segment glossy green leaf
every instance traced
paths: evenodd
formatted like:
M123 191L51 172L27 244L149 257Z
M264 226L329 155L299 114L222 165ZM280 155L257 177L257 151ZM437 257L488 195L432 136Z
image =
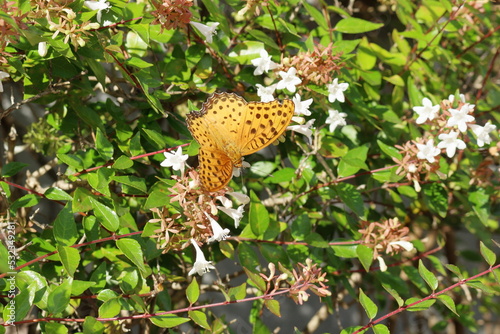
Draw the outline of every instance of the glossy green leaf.
M76 227L76 223L73 214L67 205L59 212L54 222L54 236L59 244L63 246L70 246L74 244L77 240L79 236Z
M1 170L1 176L4 177L11 177L15 175L27 166L28 166L28 164L15 161L14 162L10 162L4 165Z
M71 292L72 278L66 279L58 286L49 293L48 298L48 305L47 303L48 311L52 314L58 314L64 311L69 304L70 300Z
M365 270L369 272L371 265L373 261L373 249L370 248L364 245L359 245L356 249L356 253Z
M480 242L480 250L481 254L488 264L491 266L495 265L496 261L496 257L495 253L485 246L483 242L481 240Z
M67 274L72 277L73 277L80 262L80 256L79 252L76 248L64 246L61 245L57 247L59 257Z
M188 286L186 290L186 296L188 300L191 305L195 303L198 299L200 295L200 289L197 281L196 278L193 278L191 282Z
M110 231L116 231L119 227L119 218L115 211L109 207L90 197L90 202L94 210L94 213L104 227Z
M341 19L336 25L334 29L340 32L344 33L355 34L362 33L375 30L380 28L384 25L380 23L373 23L362 19L354 18L350 17L350 18Z
M145 277L147 273L146 268L144 264L144 258L142 248L138 241L130 238L123 238L125 239L120 239L116 241L117 247L122 251L124 255L136 265L141 272L141 274Z
M170 328L178 326L189 321L191 319L181 317L171 314L166 314L168 315L155 316L150 318L151 322L155 325L159 327L166 328Z
M378 308L374 302L367 296L365 294L361 288L359 291L359 300L367 315L370 320L374 319L378 312Z

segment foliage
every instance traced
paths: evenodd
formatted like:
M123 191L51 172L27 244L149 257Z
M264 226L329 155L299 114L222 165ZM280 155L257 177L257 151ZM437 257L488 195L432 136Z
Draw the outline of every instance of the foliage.
M259 333L273 332L275 320L283 330L354 333L373 332L475 331L500 314L497 251L499 204L499 107L498 36L498 4L475 1L382 1L372 10L337 7L322 1L215 1L165 0L161 2L17 0L1 3L0 75L6 107L0 111L2 126L1 216L0 285L4 326L38 326L38 332L112 333L135 328L159 333L161 328L216 333L248 330ZM196 157L199 147L186 126L186 114L201 107L210 94L223 91L238 93L248 101L293 99L296 115L283 142L246 157L251 166L221 190L206 192L199 180ZM328 321L319 311L306 326L298 322L300 309L307 303L325 307L339 322ZM236 322L218 311L222 306L252 303L252 310ZM29 125L21 110L34 105L43 109ZM283 314L284 294L296 303L293 314ZM432 312L434 321L407 322L422 312ZM22 160L19 151L30 152L31 160ZM348 308L350 317L339 316L342 308ZM227 268L234 263L239 267L234 274Z

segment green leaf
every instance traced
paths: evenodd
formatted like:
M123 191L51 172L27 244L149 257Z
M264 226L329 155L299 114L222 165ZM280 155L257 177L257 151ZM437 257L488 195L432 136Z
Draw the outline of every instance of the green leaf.
M496 257L495 253L490 250L490 249L486 247L482 241L480 241L480 252L481 254L488 264L488 265L492 266L495 265L496 261Z
M361 195L357 189L353 185L346 183L339 183L335 189L343 203L344 203L356 214L360 217L365 217L365 211L363 199Z
M47 306L48 312L54 315L62 313L66 308L69 304L70 300L72 284L73 279L70 277L64 281L51 292L49 293L48 298Z
M242 266L247 269L256 272L259 265L258 256L254 249L247 244L245 243L240 243L238 246L238 254L239 260Z
M368 146L362 146L353 149L347 152L347 154L342 157L339 163L338 170L339 177L345 177L353 175L361 169L369 170L369 168L365 162L367 158Z
M378 312L378 308L374 302L367 296L364 293L362 289L360 289L359 298L360 302L366 313L369 319L372 320L376 316Z
M274 172L269 176L263 181L267 183L277 184L283 182L290 182L295 176L295 169L287 167Z
M105 330L104 324L99 321L96 320L96 318L90 316L86 316L83 325L83 334L99 334L104 333L104 328Z
M392 158L397 158L395 159L401 160L402 158L402 156L396 148L392 146L387 145L381 141L377 139L377 143L381 150L388 156Z
M231 287L228 292L228 295L230 299L230 301L243 300L246 296L247 283L243 283L240 285L235 287Z
M132 167L134 162L128 157L123 155L119 157L118 157L112 166L113 168L118 169L126 169Z
M18 173L20 171L25 167L29 165L28 164L14 161L15 162L10 162L6 164L2 167L1 174L2 177L11 177Z
M144 193L147 193L147 188L145 180L136 176L132 175L127 175L123 176L113 176L112 179L117 182L121 183L134 188Z
M210 329L210 325L209 325L207 320L207 316L204 312L196 310L194 311L189 311L188 314L191 319L192 320L198 325L205 329Z
M69 276L73 277L75 272L78 267L80 260L80 255L78 250L72 247L70 247L59 245L57 248L59 257L62 264Z
M220 243L219 241L219 246L220 250L227 258L234 259L235 251L234 247L232 243L227 241L221 241Z
M456 275L460 280L464 279L464 277L462 273L461 272L460 268L455 265L449 264L445 264L445 267Z
M423 300L419 298L408 298L410 299L406 300L405 305L409 305L414 303L416 302L420 302L408 308L407 309L407 310L413 312L420 311L424 311L428 309L434 304L436 300L434 299Z
M458 316L461 316L457 313L455 303L451 297L447 295L443 294L440 295L436 298L441 302L450 310Z
M353 17L349 18L341 19L335 26L334 30L344 33L348 33L353 34L362 33L375 30L380 28L384 25L381 23L374 23Z
M100 223L107 229L112 232L116 231L119 227L119 218L115 211L107 206L92 198L89 198L90 201L93 207L95 216L99 219Z
M111 318L117 316L120 312L122 308L122 306L120 302L120 297L113 297L115 298L110 298L103 302L103 303L99 308L98 312L99 316L99 318Z
M197 281L196 278L193 278L193 279L186 289L186 296L190 304L191 305L195 303L198 299L200 295L200 289Z
M44 194L46 198L53 200L66 200L70 201L73 199L68 193L61 189L56 187L52 187L48 189L47 189Z
M45 333L58 334L64 334L68 333L68 329L65 325L61 323L51 322L47 322L45 325L44 331Z
M375 334L390 334L390 332L387 326L383 324L378 324L374 326L373 325L372 329Z
M34 206L38 204L40 199L37 195L33 194L27 194L18 199L11 204L9 209L15 216L15 212L20 208L25 207L30 207Z
M320 27L326 31L328 31L329 27L326 20L324 15L315 7L314 7L307 2L308 1L303 1L302 4L311 17L313 18L315 23L319 25Z
M104 133L98 128L96 130L96 150L105 161L111 160L113 156L114 150L113 146L109 141Z
M350 244L346 245L331 245L331 247L334 252L336 256L344 258L357 258L358 256L357 252L358 244Z
M426 268L422 261L423 260L419 260L419 264L418 269L419 273L431 289L433 291L437 290L438 285L438 281L435 275L430 271Z
M448 194L446 190L442 184L436 183L432 183L428 184L424 184L422 187L422 192L424 201L431 211L437 214L442 218L446 217L448 208Z
M278 301L273 299L267 299L264 301L264 305L269 309L269 311L278 317L281 317L280 309L280 305Z
M475 288L489 294L495 294L496 292L495 290L486 285L482 282L478 280L474 280L470 281L467 281L466 284L471 287Z
M356 253L365 270L366 270L368 273L370 268L373 261L373 253L374 255L373 249L370 248L364 245L359 245L356 249Z
M262 277L260 275L249 270L245 267L243 267L243 269L255 287L256 286L261 292L265 292L266 290L266 283Z
M252 202L250 203L249 216L249 221L251 228L252 232L257 236L261 236L265 233L269 226L269 213L264 205L259 202L261 201L254 201L253 198L255 196L252 192L251 198L252 196Z
M382 287L395 299L399 307L401 307L403 304L404 306L404 301L396 290L392 288L389 284L383 283L382 282Z
M145 277L147 276L147 272L146 268L144 264L144 257L141 245L135 239L127 238L125 239L120 239L116 241L117 247L122 251L124 255L136 265L141 272L142 276Z
M191 319L187 318L183 318L172 314L166 314L168 315L155 316L150 318L151 322L155 325L159 327L166 328L170 328L178 326L189 321Z
M74 219L74 215L69 208L69 203L58 214L54 222L54 236L56 240L60 245L65 246L71 246L77 241L78 237L78 233L76 227L76 223Z

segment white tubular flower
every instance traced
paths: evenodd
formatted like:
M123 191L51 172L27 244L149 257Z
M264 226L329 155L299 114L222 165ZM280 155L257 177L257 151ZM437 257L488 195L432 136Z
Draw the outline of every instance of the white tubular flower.
M398 245L400 246L407 251L412 251L414 249L414 245L411 242L407 241L393 241L395 242L390 242L389 245Z
M384 260L381 256L378 256L377 259L379 263L380 271L383 272L387 271L387 267L388 268Z
M223 206L227 208L231 208L233 203L232 202L231 200L223 196L217 196L216 199L217 199L221 202Z
M272 61L271 58L268 53L264 48L260 52L260 58L256 58L251 60L251 62L256 68L253 74L256 75L261 75L265 72L266 73L270 70L274 69L278 67L278 64Z
M329 115L326 120L325 122L326 124L330 124L329 129L329 131L333 133L335 129L339 126L345 126L346 124L345 117L348 115L345 113L337 111L339 110L329 109L328 111Z
M225 213L233 219L235 224L235 228L238 228L240 222L243 216L244 210L244 205L242 205L237 208L239 209L228 208L217 206L218 209Z
M226 228L224 229L222 228L218 222L205 212L205 214L209 220L210 222L213 234L208 240L209 243L216 241L220 242L220 241L224 240L229 236L230 230Z
M203 23L194 22L190 22L190 24L196 28L204 37L207 43L212 43L213 39L213 35L215 34L217 27L220 23L216 22L212 22L208 23L210 25L201 24Z
M315 120L316 119L312 119L307 122L308 123L303 124L293 125L287 127L287 129L296 132L300 133L304 135L308 138L309 142L312 143L312 139L311 137L313 132L312 131L312 127Z
M241 203L244 204L244 205L249 203L250 201L250 200L249 196L246 195L241 193L235 192L229 192L225 193L231 196L232 196Z
M298 116L302 115L306 116L310 116L311 115L311 111L309 109L310 105L312 104L313 100L312 98L304 101L301 101L301 96L297 93L292 99L293 103L294 101L295 109L294 114Z
M419 151L417 154L418 159L426 160L431 163L435 163L435 156L439 155L442 152L438 148L434 146L434 142L433 139L429 139L426 144L416 144Z
M276 89L277 85L275 84L265 87L259 84L256 84L257 89L258 87L257 94L261 99L261 102L270 102L275 100L273 99L275 99L273 95Z
M349 84L347 83L338 83L338 78L335 78L332 83L327 85L327 89L329 94L328 96L329 102L333 103L337 100L342 103L345 102L344 91L348 90Z
M175 154L173 154L169 152L164 152L165 159L160 165L163 167L171 167L175 170L180 170L182 175L183 173L184 175L185 163L189 156L186 154L182 154L182 147L178 147L178 148Z
M38 45L38 52L41 57L45 57L47 54L48 50L47 46L47 42L39 42Z
M423 106L419 106L413 107L413 111L418 114L418 117L416 121L417 124L421 124L427 121L427 120L431 120L435 118L440 109L440 105L432 105L432 101L431 100L427 98L423 98L422 102Z
M441 140L437 147L441 149L445 147L447 155L450 158L454 156L456 152L456 149L464 149L466 146L465 142L457 138L459 133L454 131L449 132L451 133L445 133L441 134L437 137Z
M489 133L496 130L496 126L491 124L491 121L489 121L483 126L482 126L475 124L470 125L470 127L477 138L477 143L480 148L486 144L490 144L491 142L491 138L489 135Z
M296 76L297 70L293 67L291 67L287 72L281 71L280 70L278 74L283 79L277 83L277 89L285 89L285 88L289 91L293 93L296 91L296 86L300 84L302 80Z
M452 127L456 125L461 132L465 132L467 129L467 123L473 122L476 119L471 115L468 114L475 106L470 104L466 103L459 109L449 109L449 111L452 115L447 122L447 126Z
M104 10L109 10L110 7L111 9L111 5L105 0L99 0L97 1L84 1L84 5L92 11L97 10L97 18L98 22L101 22L102 12Z
M0 71L0 92L3 92L4 91L3 88L2 80L11 76L7 73L2 71Z
M210 269L215 269L211 262L206 260L204 255L197 243L194 239L191 239L191 242L195 248L196 252L196 260L193 267L188 274L190 276L196 273L201 276L202 275L210 271Z

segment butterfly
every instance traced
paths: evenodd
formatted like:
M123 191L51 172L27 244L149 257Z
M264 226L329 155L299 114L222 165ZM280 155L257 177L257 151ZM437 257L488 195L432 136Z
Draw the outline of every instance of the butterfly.
M249 155L266 147L278 139L284 132L289 124L294 113L295 106L293 101L286 99L282 102L277 101L265 102L248 102L240 96L233 93L223 93L214 93L210 96L199 111L193 111L187 115L187 125L193 137L200 145L199 156L199 173L202 186L208 191L216 191L227 185L231 180L234 167L241 168L243 156Z

